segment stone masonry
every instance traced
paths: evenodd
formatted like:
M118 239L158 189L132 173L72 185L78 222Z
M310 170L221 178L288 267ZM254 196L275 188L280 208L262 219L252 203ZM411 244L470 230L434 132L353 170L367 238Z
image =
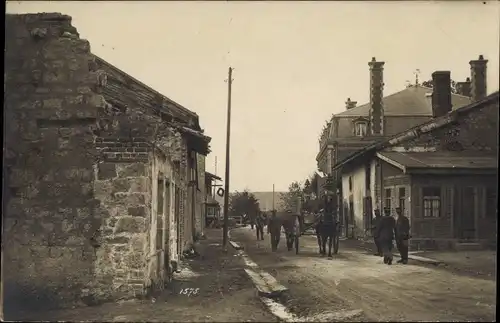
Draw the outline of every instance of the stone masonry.
M96 90L102 85L98 70L93 70L89 43L79 38L69 16L58 14L30 14L26 15L6 15L5 88L4 115L6 121L4 142L6 177L4 202L5 206L3 234L4 253L4 288L5 314L21 305L28 308L57 306L62 303L92 302L91 298L85 296L95 276L93 263L98 254L91 242L92 235L101 227L101 215L97 211L100 202L94 198L93 184L94 170L93 166L96 155L93 132L95 128L99 108L103 105L104 99Z
M143 295L153 288L162 288L168 280L171 260L179 261L181 252L193 242L191 229L193 218L185 211L190 203L186 199L188 174L191 170L186 160L191 148L207 155L209 138L201 134L197 115L181 107L90 53L90 44L85 40L81 40L75 28L71 26L71 17L56 13L6 15L5 113L4 172L4 229L3 233L4 265L3 269L5 312L16 310L16 306L25 310L98 303L103 301ZM160 192L157 181L170 184L169 195ZM164 210L157 210L158 199L164 199Z

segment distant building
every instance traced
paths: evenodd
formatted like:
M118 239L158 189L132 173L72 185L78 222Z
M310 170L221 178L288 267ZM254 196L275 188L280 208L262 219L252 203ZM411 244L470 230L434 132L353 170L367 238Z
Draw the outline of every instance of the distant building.
M373 58L368 64L370 68L370 103L360 105L348 98L346 102L345 111L332 116L319 141L319 152L316 158L319 169L324 173L334 177L340 197L343 189L338 172L332 171L335 164L350 155L368 146L432 119L433 115L430 94L432 89L416 84L388 96L383 95L384 83L383 73L385 64ZM342 204L339 197L339 204L340 220L344 228L344 234L353 235L354 221L352 214L343 212L350 206ZM453 93L451 96L452 110L470 104L471 98ZM374 200L373 208L379 207Z
M450 90L450 72L435 72L433 76L434 88L432 98L433 119L363 149L337 163L333 170L341 170L343 199L348 206L347 211L354 220L354 234L360 238L370 237L372 215L365 213L367 200L381 208L389 207L393 213L395 207L401 207L410 220L412 229L411 247L415 249L460 248L465 244L475 243L479 246L496 245L497 201L499 91L486 97L486 61L481 58L472 62L472 90L474 101L465 106L453 109Z
M215 221L215 222L219 221L222 215L221 212L221 206L219 202L216 198L217 194L217 190L221 187L214 186L217 181L222 181L222 179L218 176L208 172L205 172L205 193L206 191L205 198L205 210L204 215L205 221L205 225L209 225Z

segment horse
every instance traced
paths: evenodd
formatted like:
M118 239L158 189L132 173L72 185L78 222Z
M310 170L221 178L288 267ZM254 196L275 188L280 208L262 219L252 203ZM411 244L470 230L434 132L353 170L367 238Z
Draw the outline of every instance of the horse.
M297 216L288 211L289 212L282 212L272 215L268 219L268 231L271 235L271 242L272 250L275 252L278 248L282 227L285 233L286 241L288 250L291 251L295 242L296 253L298 253L298 238L300 234L300 225Z
M319 252L321 256L326 256L326 244L328 241L328 257L331 258L332 256L332 248L333 246L334 255L338 253L339 236L338 233L338 222L332 213L323 213L320 218L315 228L319 248Z
M298 255L299 246L300 226L300 222L298 216L294 214L289 210L284 216L282 222L282 226L285 232L287 248L290 252L295 244L295 251Z

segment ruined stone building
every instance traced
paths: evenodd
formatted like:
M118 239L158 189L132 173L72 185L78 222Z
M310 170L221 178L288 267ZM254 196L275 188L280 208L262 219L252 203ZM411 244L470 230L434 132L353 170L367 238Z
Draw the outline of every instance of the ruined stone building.
M55 13L6 15L5 88L4 115L4 197L2 246L4 253L3 275L6 313L17 306L44 308L97 302L143 295L152 289L163 288L183 251L189 249L198 235L203 234L205 190L205 157L209 152L209 139L200 127L198 115L152 89L91 53L89 42L80 38L69 16Z
M339 171L333 171L335 164L350 155L368 146L432 119L433 113L430 94L432 89L419 84L415 84L395 93L384 95L384 63L373 58L368 64L369 68L369 82L370 102L362 105L348 98L346 102L345 111L333 115L325 127L319 141L319 150L316 159L319 170L328 175L332 176L338 191L337 204L344 235L354 236L355 218L353 211L355 204L348 200L345 204L341 197L343 193ZM460 90L460 94L451 94L451 101L452 109L463 107L471 102L471 83L478 79L473 77L473 81L460 82L456 84ZM358 204L360 212L367 215L372 213L373 208L381 208L377 200L370 201L368 196L364 203ZM480 66L480 63L473 66Z

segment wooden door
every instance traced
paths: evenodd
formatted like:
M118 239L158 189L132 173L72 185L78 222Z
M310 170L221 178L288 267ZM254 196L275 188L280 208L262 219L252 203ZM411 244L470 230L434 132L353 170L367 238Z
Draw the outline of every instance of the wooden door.
M475 213L476 209L475 200L475 191L473 187L463 187L459 188L455 188L454 208L454 212L455 234L457 238L463 241L470 241L475 240L476 236L476 230Z

